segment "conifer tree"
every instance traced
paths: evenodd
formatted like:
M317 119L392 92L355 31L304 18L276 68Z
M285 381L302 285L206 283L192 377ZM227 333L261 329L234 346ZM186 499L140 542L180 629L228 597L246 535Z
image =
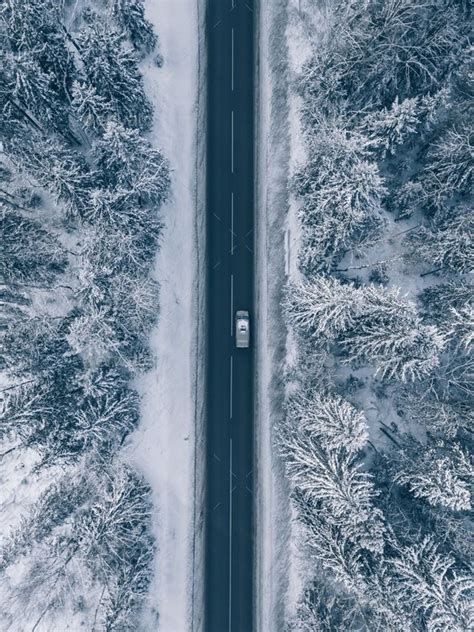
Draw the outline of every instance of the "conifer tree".
M7 151L18 163L20 170L27 172L43 187L50 191L64 210L67 221L76 220L84 214L89 188L93 185L95 176L90 170L84 158L52 136L45 138L39 134L28 133L28 139L25 132L25 142L16 147L12 142L8 142Z
M421 175L422 182L426 192L427 201L436 208L442 208L445 203L455 196L469 195L473 187L474 164L473 157L473 137L472 124L468 121L461 121L446 130L442 137L431 146L426 166Z
M104 24L101 20L91 18L88 25L77 35L77 42L89 83L94 87L98 96L103 98L107 104L113 111L117 119L127 127L136 128L143 130L149 129L152 117L151 107L144 93L142 79L138 69L138 61L136 55L127 44L123 33Z
M105 182L126 192L126 195L142 204L152 203L158 204L164 201L169 188L169 172L167 162L159 151L153 149L148 141L141 136L138 130L125 128L121 123L111 121L107 123L103 137L96 142L94 150L97 165Z
M451 318L449 322L449 332L448 334L453 342L455 348L464 350L466 352L470 351L474 342L474 307L472 303L467 303L458 309L452 308L451 311Z
M429 227L424 226L411 234L407 241L410 251L410 258L427 263L437 271L468 273L474 269L474 247L472 243L472 235L474 228L474 215L471 209L462 205L453 216L445 218L440 224Z
M427 618L427 629L431 632L459 632L470 629L474 623L474 613L470 596L474 587L473 578L456 569L454 560L441 554L432 538L426 538L420 542L404 548L392 563L396 573L401 581L401 590L414 608L422 608Z
M441 505L455 511L470 510L472 506L470 489L473 483L473 463L469 460L469 455L462 450L458 443L451 446L441 442L435 445L426 447L412 439L403 451L399 469L395 476L395 481L402 485L406 485L415 496L424 499L433 506Z
M323 336L333 339L342 331L346 331L354 325L354 313L357 309L356 305L360 300L360 293L351 285L342 286L338 280L331 277L315 276L310 282L302 281L290 285L285 296L283 306L289 323L304 335Z
M153 31L153 28L149 21L145 19L144 13L144 4L143 0L109 0L111 12L118 24L128 35L134 47L147 53L151 52L155 47L157 42L157 38Z
M55 277L66 269L67 263L65 254L59 243L38 222L13 212L0 212L0 232L2 236L2 252L0 258L0 277L7 283L43 284L48 287Z
M329 522L339 525L344 536L360 547L373 551L382 552L384 527L381 514L374 505L376 495L371 477L361 470L356 456L341 447L331 450L325 450L320 444L319 435L313 432L301 422L296 427L288 421L282 444L282 452L285 459L288 476L295 490L314 503L321 503L327 513Z
M327 450L335 450L343 448L349 453L356 452L365 446L368 439L367 427L364 414L338 395L328 395L322 396L314 393L298 394L290 398L288 405L287 416L301 427Z
M107 119L113 115L113 110L111 106L104 97L98 95L95 88L85 82L74 81L72 88L72 100L71 105L74 112L85 128L97 135L103 134Z

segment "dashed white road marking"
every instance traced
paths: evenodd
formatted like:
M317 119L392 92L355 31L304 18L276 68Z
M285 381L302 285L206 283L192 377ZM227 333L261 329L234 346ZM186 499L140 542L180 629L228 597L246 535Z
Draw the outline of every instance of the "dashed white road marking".
M231 116L231 172L233 175L234 171L234 112L232 109Z
M230 397L229 412L230 418L232 421L233 413L233 358L231 355L230 360Z
M233 294L233 274L231 274L230 279L230 319L231 337L233 337L234 331L234 321Z
M234 90L234 28L232 28L231 35L231 87L232 93Z
M231 255L233 255L234 249L234 195L232 191L231 193Z

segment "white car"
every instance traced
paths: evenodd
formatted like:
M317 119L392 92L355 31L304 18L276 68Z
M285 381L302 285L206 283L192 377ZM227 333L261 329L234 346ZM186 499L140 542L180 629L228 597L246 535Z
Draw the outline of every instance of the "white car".
M236 348L248 348L250 340L249 317L248 311L240 310L236 312L235 323L235 332Z

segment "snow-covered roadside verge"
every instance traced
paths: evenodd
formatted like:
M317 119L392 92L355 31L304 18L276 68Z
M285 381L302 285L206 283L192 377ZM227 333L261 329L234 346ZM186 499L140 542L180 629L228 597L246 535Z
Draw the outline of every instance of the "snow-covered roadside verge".
M172 171L172 196L161 212L165 227L156 265L156 277L160 284L160 319L150 342L155 361L154 370L140 380L137 386L142 397L142 422L126 450L127 458L143 473L153 489L154 512L154 533L157 545L154 579L143 623L143 630L166 632L186 632L200 629L202 596L198 579L201 565L202 503L202 450L203 378L202 367L204 319L204 274L203 270L204 230L202 206L204 181L203 70L202 62L204 12L202 0L146 0L146 14L158 35L160 52L164 59L164 67L158 68L151 57L142 66L147 94L155 107L155 121L151 138L168 158Z
M298 527L292 517L288 485L285 477L283 463L277 454L276 433L282 417L285 392L284 376L291 350L288 333L281 314L281 299L288 276L296 269L296 254L297 227L296 210L290 203L288 191L288 174L294 159L293 105L289 91L290 74L288 65L287 28L289 5L288 0L261 3L257 36L259 52L257 86L259 86L257 110L257 162L258 176L256 197L257 245L256 279L258 312L257 385L257 399L256 406L258 491L256 509L256 547L257 573L256 618L258 631L282 630L294 611L302 582L302 562L294 543L299 539L292 536L292 531Z

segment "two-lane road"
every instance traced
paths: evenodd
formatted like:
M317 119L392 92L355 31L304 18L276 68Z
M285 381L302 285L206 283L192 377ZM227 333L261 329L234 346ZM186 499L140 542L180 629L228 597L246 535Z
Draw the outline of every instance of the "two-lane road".
M254 259L254 10L254 0L207 0L208 85L207 146L207 253L208 275L207 422L205 621L205 632L253 632L253 362L252 339L250 349L235 349L234 318L236 309L244 309L250 311L251 327L254 314L253 289Z

